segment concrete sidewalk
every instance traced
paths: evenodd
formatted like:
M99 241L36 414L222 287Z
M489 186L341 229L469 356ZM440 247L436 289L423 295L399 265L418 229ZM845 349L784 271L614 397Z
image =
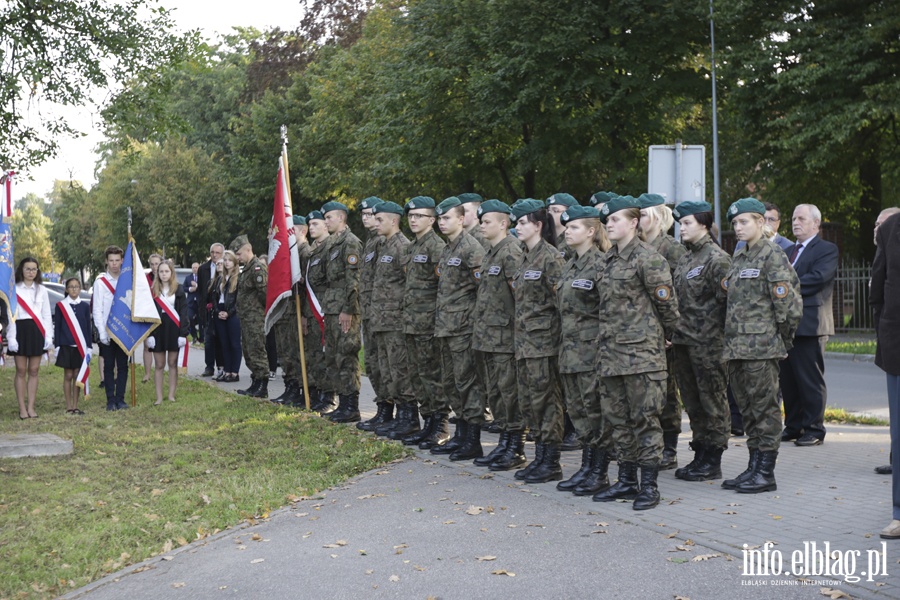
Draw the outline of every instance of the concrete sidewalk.
M742 495L720 489L719 482L690 483L676 480L670 470L658 478L663 501L654 511L634 512L630 503L600 503L555 491L555 483L528 486L514 480L512 472L496 473L419 452L415 457L363 475L338 488L273 513L267 521L230 530L124 570L66 596L73 598L233 597L306 598L569 598L573 597L708 598L823 598L822 589L838 590L854 598L900 598L900 541L881 541L877 533L891 520L890 477L874 475L873 466L886 463L890 437L886 427L830 426L825 445L809 449L783 444L776 471L779 488L774 494ZM745 469L747 457L742 438L736 438L722 458L727 478ZM780 556L782 576L748 574L744 550L768 555L767 565L774 569ZM826 548L835 553L827 576L804 556ZM371 416L373 393L365 378L361 404ZM686 420L680 443L682 464L691 458L686 444L690 437ZM578 467L580 452L563 455L565 474ZM191 372L202 371L202 352L193 352ZM269 383L271 397L282 390L280 378ZM798 578L787 574L805 565L811 572ZM484 434L486 452L496 441L496 435ZM868 576L875 566L889 575Z

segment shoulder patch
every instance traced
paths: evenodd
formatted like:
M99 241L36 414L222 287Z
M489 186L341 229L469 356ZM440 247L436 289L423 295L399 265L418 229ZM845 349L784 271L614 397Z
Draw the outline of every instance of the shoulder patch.
M256 278L256 282L258 283L262 283L263 279L262 275L257 275Z
M722 289L727 292L729 286L729 282L727 277L723 277L720 283Z
M481 270L479 269L473 269L472 271L473 275L476 280L480 280L481 278Z
M670 286L666 285L660 285L655 288L654 293L658 300L665 302L669 300L672 294Z
M439 278L441 274L441 270L439 265L435 265L434 272L435 270L435 275Z
M358 255L356 254L349 254L347 257L347 263L351 265L356 265L358 262Z
M776 298L781 299L787 297L789 289L787 283L777 283L773 288L773 294Z

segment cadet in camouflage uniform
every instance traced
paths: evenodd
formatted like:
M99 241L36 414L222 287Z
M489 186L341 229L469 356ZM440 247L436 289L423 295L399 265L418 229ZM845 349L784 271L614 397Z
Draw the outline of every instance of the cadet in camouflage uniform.
M321 303L325 290L325 266L331 239L325 225L324 216L320 211L312 211L307 217L307 222L311 244L308 250L303 270L306 283L306 301L302 303L304 346L306 358L311 410L325 413L334 409L334 393L330 386L326 370L324 348L324 330L315 316L316 311L313 307L314 302L319 305L318 311L321 311Z
M489 248L489 245L481 232L477 213L478 209L484 201L482 195L475 193L461 193L456 196L459 200L465 212L464 223L463 225L466 232L478 241L486 252Z
M418 196L411 199L404 208L411 231L416 237L407 248L405 263L406 274L403 319L403 329L406 340L412 385L425 426L418 432L408 435L401 440L406 445L418 445L420 449L427 449L444 444L449 439L448 426L448 412L449 400L442 385L439 343L435 338L435 311L439 280L437 272L439 261L446 244L434 231L435 215L435 202L431 197Z
M589 201L589 205L593 207L597 208L598 211L601 210L603 205L610 200L618 196L619 195L613 192L599 191L592 195Z
M399 230L404 208L393 202L382 202L373 208L377 225L377 233L384 238L379 248L378 261L375 267L371 307L379 314L370 321L378 350L377 360L386 398L397 407L397 415L394 420L374 429L376 434L398 439L420 430L418 412L411 381L406 339L402 329L403 309L406 277L404 262L409 241Z
M457 197L448 197L436 207L440 231L448 238L448 244L442 252L438 266L439 281L435 317L435 337L439 339L443 387L450 404L444 410L452 408L458 419L454 438L444 445L431 447L433 454L449 454L451 460L467 460L484 456L480 440L485 411L483 382L478 378L471 346L472 331L475 319L473 312L476 297L477 277L484 255L483 247L463 229L465 211Z
M373 431L378 427L393 420L393 407L382 384L378 362L377 340L372 331L372 320L374 316L371 301L375 272L380 244L383 242L383 237L377 234L377 223L373 212L374 206L383 202L380 198L373 196L363 200L360 204L362 222L368 233L363 252L363 258L360 270L359 294L362 322L362 332L366 374L375 392L376 412L372 419L357 423L356 428L367 431Z
M355 422L360 420L358 405L360 384L359 351L361 347L359 288L359 263L363 247L361 242L350 230L347 223L348 208L340 202L330 201L321 208L331 239L325 267L326 283L322 304L325 315L325 361L327 373L339 398L339 407L327 417L334 422Z
M510 285L523 260L523 247L508 231L512 212L509 206L498 200L487 200L478 210L481 227L489 248L482 262L474 312L478 320L472 335L472 349L476 351L476 365L485 384L486 399L496 420L500 422L501 431L498 445L488 455L474 460L475 465L488 467L494 471L508 470L524 464L525 425L518 397L518 391L514 341L515 303Z
M237 292L237 310L241 323L241 331L244 360L251 372L251 386L245 390L239 390L238 394L264 399L268 397L267 391L269 370L265 344L264 324L267 286L267 267L254 255L252 247L246 235L241 235L233 240L230 247L244 267L239 276Z
M664 198L658 194L645 193L638 198L641 208L641 227L645 241L667 260L672 275L680 258L686 253L686 249L667 233L672 226L674 221L671 210L664 203ZM677 465L677 448L678 438L681 431L682 411L678 393L677 378L675 374L673 349L669 348L666 353L668 376L666 390L666 401L659 418L663 433L664 448L659 466L660 470L674 469Z
M512 282L515 301L515 353L520 384L518 389L526 422L535 440L535 458L528 466L516 472L515 477L528 483L540 483L562 479L560 456L564 424L561 392L557 362L560 344L560 320L557 303L556 287L562 274L563 261L553 242L555 237L552 221L542 201L530 199L516 201L512 207L518 238L525 246L524 259Z
M599 340L599 390L604 418L608 418L617 451L619 474L616 484L592 497L596 501L610 501L634 498L634 510L650 509L658 505L660 497L656 483L662 450L662 434L658 418L665 399L666 366L665 341L670 339L679 318L678 305L673 291L670 269L665 259L637 236L640 216L639 202L628 195L609 200L600 211L607 228L607 234L613 245L604 258L604 263L595 283L601 296L601 316ZM640 487L636 475L638 465L641 469Z
M719 290L731 265L731 257L718 246L709 231L714 221L709 203L696 201L685 201L676 206L672 214L681 223L681 238L688 251L677 263L673 281L679 303L680 319L672 340L675 371L683 402L689 416L693 439L690 446L694 451L694 460L675 471L675 478L691 481L703 481L721 478L721 456L727 445L730 429L730 412L726 395L727 375L723 355L726 300Z
M273 403L298 407L304 405L302 393L302 376L299 349L299 329L298 325L296 297L302 293L304 283L300 281L292 287L292 297L288 300L283 313L274 325L277 351L284 375L285 390L282 395L272 400ZM298 252L298 257L308 254L307 229L305 217L298 215L293 215L293 226Z
M745 198L733 203L727 213L738 239L748 244L736 252L726 279L721 283L721 293L727 294L724 358L728 363L728 374L732 390L743 417L750 456L748 468L734 479L723 481L722 487L744 493L760 493L777 489L774 472L782 431L782 421L778 398L779 362L792 346L794 335L802 314L802 300L798 278L783 251L763 234L765 206L755 198Z
M561 322L561 340L559 358L559 367L566 405L582 447L582 466L568 479L559 483L556 488L561 491L570 491L580 496L591 495L609 487L607 472L612 448L610 431L603 423L600 401L597 391L597 341L600 324L600 297L594 280L603 264L603 255L610 246L596 208L575 205L568 208L561 217L561 222L566 226L565 235L573 256L564 267L557 292Z

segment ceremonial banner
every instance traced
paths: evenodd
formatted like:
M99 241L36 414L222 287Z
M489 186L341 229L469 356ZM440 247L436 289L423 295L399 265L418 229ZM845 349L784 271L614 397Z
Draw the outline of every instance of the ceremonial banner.
M159 317L147 278L144 273L140 258L132 240L130 240L126 249L120 276L119 276L106 326L109 336L130 356L134 351L160 323Z
M0 179L2 181L4 188L4 196L0 212L4 218L10 218L12 215L13 202L12 198L13 194L12 187L14 177L16 173L13 171L7 171Z
M0 224L0 300L5 306L10 324L14 322L17 309L17 298L15 286L15 272L13 243L10 226L5 217Z
M293 219L286 148L284 148L280 158L274 200L273 215L269 230L268 265L268 277L265 322L264 330L267 334L290 305L292 285L302 280L297 242L293 227Z

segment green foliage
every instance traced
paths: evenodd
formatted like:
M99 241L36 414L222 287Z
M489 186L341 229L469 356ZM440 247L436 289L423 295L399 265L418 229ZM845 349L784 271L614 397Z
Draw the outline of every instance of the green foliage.
M11 220L11 231L14 244L14 261L16 265L24 258L28 256L36 258L42 271L47 272L52 270L58 272L62 270L63 265L54 263L53 250L49 234L51 222L44 214L41 206L43 202L37 198L37 202L29 202L23 207L15 211Z
M50 233L50 238L56 258L66 264L72 272L86 268L97 274L103 270L103 257L94 244L96 237L96 224L89 209L88 194L79 184L59 188L54 205L54 218Z

